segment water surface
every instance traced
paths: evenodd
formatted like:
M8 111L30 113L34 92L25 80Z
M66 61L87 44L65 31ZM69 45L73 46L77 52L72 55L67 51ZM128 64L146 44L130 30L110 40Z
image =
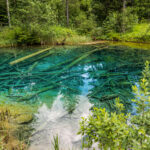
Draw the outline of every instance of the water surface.
M45 149L43 150L51 149L53 136L58 135L62 148L68 146L68 148L80 149L81 145L81 137L75 133L77 133L81 116L88 116L91 110L94 106L107 108L108 112L114 110L114 98L120 97L126 108L126 111L132 112L132 105L131 100L133 96L131 87L138 82L141 77L141 73L144 66L145 61L150 59L150 51L147 50L131 48L123 46L112 46L108 48L101 49L85 57L81 57L100 46L77 46L75 47L61 47L52 49L53 53L46 52L37 56L24 61L12 66L13 65L8 64L12 61L35 52L42 48L30 48L4 49L0 49L0 86L1 96L7 97L7 103L20 103L38 106L38 110L35 116L35 120L32 124L34 131L30 139L31 141L31 145L30 149Z

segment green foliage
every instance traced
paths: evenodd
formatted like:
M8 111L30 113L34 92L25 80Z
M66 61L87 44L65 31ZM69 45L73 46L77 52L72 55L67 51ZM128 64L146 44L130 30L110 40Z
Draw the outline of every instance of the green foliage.
M136 135L133 141L133 143L136 149L142 149L142 150L146 149L146 150L150 149L150 136L149 138L150 132L149 128L150 124L150 104L150 94L149 90L150 90L149 82L150 72L149 68L149 64L148 60L145 64L145 68L143 72L143 77L139 83L139 86L133 86L133 92L135 93L136 99L133 100L134 104L135 102L137 113L137 115L133 116L131 119L132 124L136 125L137 126L136 131Z
M138 150L149 150L150 148L150 132L149 128L150 124L150 95L149 76L150 78L149 62L146 62L144 71L143 72L143 77L140 82L138 86L133 86L133 92L135 93L136 97L133 101L136 105L137 114L134 116L129 115L131 114L124 114L123 112L124 108L123 104L121 104L119 99L116 99L116 105L115 103L116 111L114 112L108 113L105 109L105 108L102 109L94 108L91 115L87 118L82 118L82 120L80 124L80 128L79 135L80 133L83 137L84 135L83 142L83 147L90 147L94 144L92 143L97 143L99 148L102 149L109 149L109 148L113 150L127 149Z
M150 9L150 1L148 0L134 0L133 2L132 0L132 5L134 9L137 13L139 17L140 20L144 20L149 19L150 15L149 17L150 11L149 7Z
M103 28L101 27L96 27L98 28L94 28L91 32L91 36L95 39L103 35L104 33L103 32Z
M80 13L80 15L76 17L76 21L77 27L76 27L78 32L82 34L89 34L96 26L96 22L94 20L94 16L91 15L91 16L87 18L86 14L84 13Z
M57 135L53 137L53 149L55 150L59 150L60 149L59 146L59 142L58 135Z
M141 24L137 24L133 26L132 31L124 33L118 33L114 31L109 30L111 31L107 33L104 33L102 29L100 28L99 34L94 34L95 37L96 35L97 39L111 40L118 41L123 41L138 42L148 42L149 44L150 35L150 31L148 30L150 26L150 24L148 23L139 23Z
M2 42L1 40L0 44L5 46L5 44L8 45L12 45L12 46L17 44L18 45L24 45L22 44L29 45L36 44L40 43L40 41L38 37L36 32L32 31L31 32L26 29L24 29L20 27L15 27L11 28L4 28L0 33L0 39L2 39Z
M147 60L146 64L145 69L143 72L143 80L142 78L139 84L139 88L138 86L133 86L133 90L136 95L136 99L133 100L133 101L137 107L137 114L139 115L137 115L132 118L134 120L132 120L134 124L136 124L140 127L144 128L144 129L148 135L149 133L150 135L150 128L149 130L150 122L150 108L149 110L150 106L150 80L149 82L150 78L149 63ZM136 100L137 99L139 100Z
M120 36L120 37L122 40L131 41L136 41L149 42L150 36L150 31L148 30L150 26L150 24L148 23L143 23L136 25L133 27L133 31Z
M42 28L42 29L38 31L38 27L37 30L37 32L39 35L41 42L48 43L52 43L56 44L57 42L59 43L65 39L69 38L75 35L77 35L77 33L73 30L66 28L65 28L58 26L50 26L47 28Z
M37 25L35 26L30 28L30 30L27 30L27 28L20 27L4 28L0 31L0 45L5 46L25 45L42 44L40 45L53 44L60 44L63 42L66 44L77 44L90 41L91 39L88 37L83 36L79 35L78 34L75 30L70 29L59 26L40 27L41 26Z
M111 113L109 114L105 109L105 108L102 109L94 108L93 112L92 110L92 115L88 117L88 119L83 118L82 122L80 124L80 129L79 134L82 134L82 136L86 135L85 140L83 144L83 147L91 147L93 143L98 143L98 147L101 149L107 149L110 147L115 150L119 149L122 147L126 148L125 147L127 141L127 137L129 137L131 130L131 129L126 123L129 116L127 116L123 113L115 113L117 112ZM116 103L116 106L119 111L120 111L123 109L123 105L119 103L119 98Z
M7 19L6 4L6 3L2 0L0 0L0 25L3 24L7 25L8 22Z
M99 25L102 25L103 21L106 19L110 12L120 11L118 12L120 12L122 8L122 1L118 0L93 0L93 11L96 16L96 19Z
M15 39L14 41L15 38L14 31L7 27L6 27L0 30L0 46L13 46L15 43Z
M20 0L16 2L12 2L12 6L16 7L14 8L16 9L12 9L12 24L14 25L27 26L29 28L30 26L38 24L43 25L51 25L55 24L56 20L56 13L52 7L52 5L45 1L46 2L42 2L39 0L35 1L31 0ZM17 4L17 8L16 6Z
M143 30L139 32L135 31L136 25L139 20L141 24L142 23L148 21L149 17L149 7L150 5L149 0L134 0L136 1L127 0L125 5L123 8L123 0L74 0L70 0L69 3L68 13L69 17L69 26L67 26L66 17L66 1L58 0L16 0L12 1L8 0L10 9L10 20L12 28L7 30L5 27L8 26L8 19L6 6L6 0L0 0L0 29L4 31L0 31L0 45L3 46L26 45L39 44L54 44L60 42L65 39L70 29L76 32L75 36L67 36L67 38L74 40L68 43L73 43L76 39L76 43L78 43L77 37L82 38L80 35L84 35L92 36L94 40L97 39L111 40L140 41L145 42L150 41L149 30L146 34L142 34ZM66 25L69 29L65 29ZM6 32L6 36L2 35ZM60 28L60 33L58 32ZM83 40L85 37L83 36Z
M133 25L137 24L138 22L138 18L136 14L135 15L131 9L126 9L125 12L120 13L118 12L110 12L110 13L107 17L105 21L103 23L104 33L109 33L113 31L116 32L123 32L123 27L126 32L128 31L131 31L133 27Z

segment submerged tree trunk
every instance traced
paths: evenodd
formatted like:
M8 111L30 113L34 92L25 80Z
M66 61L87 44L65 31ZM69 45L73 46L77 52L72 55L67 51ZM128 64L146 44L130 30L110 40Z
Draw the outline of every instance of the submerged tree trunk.
M69 25L69 0L66 0L66 19L67 23L66 21L68 27Z
M8 23L9 27L11 27L10 14L9 4L9 0L6 0L7 11Z

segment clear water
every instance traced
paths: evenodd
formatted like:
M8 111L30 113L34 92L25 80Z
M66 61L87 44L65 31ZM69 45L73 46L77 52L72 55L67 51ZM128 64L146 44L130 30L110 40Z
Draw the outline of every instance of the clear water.
M106 107L110 111L114 109L113 105L115 97L119 97L126 106L126 111L132 111L132 105L131 100L133 96L131 87L138 82L141 77L141 73L144 66L145 61L150 59L150 51L141 49L137 49L121 46L114 46L97 51L80 60L79 58L96 48L93 46L82 46L78 47L62 47L52 50L54 53L45 57L42 56L47 54L48 52L39 55L12 66L9 63L14 60L30 54L42 48L8 49L0 49L0 87L1 95L12 98L7 103L14 103L14 102L26 104L34 104L38 106L38 111L35 115L37 120L31 124L35 130L31 138L31 150L45 149L43 150L51 149L51 139L57 134L59 135L60 141L63 148L65 147L77 149L81 146L81 137L75 133L77 133L81 116L88 116L93 106L102 107Z

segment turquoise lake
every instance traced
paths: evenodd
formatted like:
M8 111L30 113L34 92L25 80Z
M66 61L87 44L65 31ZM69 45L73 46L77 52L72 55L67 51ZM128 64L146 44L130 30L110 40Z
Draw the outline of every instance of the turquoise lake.
M7 98L6 103L20 103L28 105L35 105L39 108L35 114L35 120L30 124L35 130L30 138L31 142L30 150L49 150L52 143L50 142L54 135L58 134L62 143L62 146L70 148L79 149L81 146L81 137L75 133L78 131L80 118L83 116L88 116L91 110L94 106L99 107L104 107L109 111L114 111L114 100L118 97L121 99L125 106L127 112L135 113L131 100L135 96L132 92L132 85L138 84L138 82L142 76L142 72L146 60L150 60L150 51L142 49L132 48L125 46L113 46L102 48L100 44L95 46L73 46L57 47L45 52L25 60L14 65L10 65L10 62L31 54L42 49L38 47L18 48L11 48L13 49L3 48L0 49L0 95ZM3 98L0 102L4 102Z

